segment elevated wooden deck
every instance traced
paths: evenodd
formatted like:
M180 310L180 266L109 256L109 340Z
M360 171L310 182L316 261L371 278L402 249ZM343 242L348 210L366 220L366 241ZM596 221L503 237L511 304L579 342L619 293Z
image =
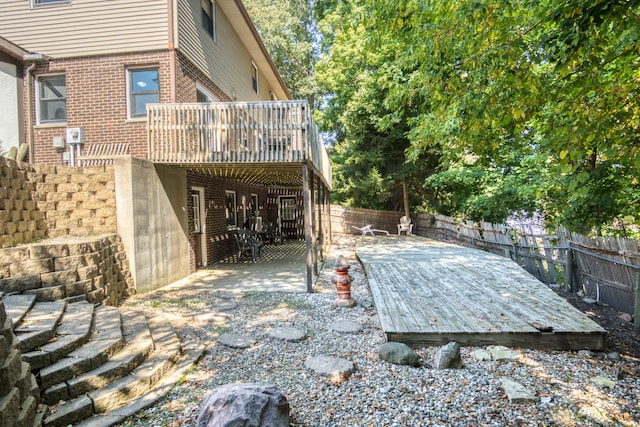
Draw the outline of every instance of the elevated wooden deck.
M364 238L357 243L357 254L365 269L383 329L388 341L402 342L414 347L421 346L442 345L454 340L464 346L501 345L513 347L570 350L586 349L601 350L606 347L606 331L511 260L485 252L417 237L376 237Z

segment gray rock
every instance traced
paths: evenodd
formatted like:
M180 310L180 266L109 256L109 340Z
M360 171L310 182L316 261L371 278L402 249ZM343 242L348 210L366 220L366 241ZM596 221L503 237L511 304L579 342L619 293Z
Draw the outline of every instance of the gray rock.
M274 328L267 331L267 335L272 338L283 340L289 342L298 342L304 340L306 337L305 332L301 330L296 328L288 327L282 327L278 328Z
M583 297L583 301L588 304L595 304L596 302L596 300L592 298L588 297L584 298Z
M607 359L614 360L618 361L621 360L620 354L618 352L614 351L614 352L607 353Z
M503 387L508 398L511 403L519 403L531 401L535 401L536 397L533 392L529 390L521 384L506 377L501 377L500 379Z
M462 369L464 366L461 359L460 352L460 345L455 342L451 342L440 348L436 354L434 361L435 368L439 370L448 369Z
M343 379L349 376L355 371L355 365L351 362L345 359L325 356L320 356L307 359L304 366L311 370L318 375L339 379Z
M616 382L612 380L605 377L599 376L591 378L591 382L595 384L601 385L601 386L609 388L614 388L616 384Z
M419 356L405 344L394 342L389 342L382 345L379 351L379 356L381 359L394 364L400 365L419 366Z
M632 316L628 313L623 313L618 317L622 320L629 323L632 321Z
M246 384L228 384L214 389L205 399L200 408L196 427L289 427L290 423L289 414L289 405L283 393L277 389L275 385L252 383Z
M332 330L337 332L344 333L360 333L363 329L362 325L356 322L349 321L345 320L339 320L333 322L330 326Z
M491 353L493 359L497 361L515 361L522 357L522 354L503 346L491 346L486 349Z
M231 333L227 333L225 334L221 334L218 339L218 342L228 347L233 348L244 349L252 346L256 341L254 337L248 335Z
M588 350L579 350L577 353L578 356L592 358L590 357L594 357L594 353L592 351Z
M475 360L482 361L488 361L492 360L492 356L490 352L486 350L483 349L479 349L472 352L472 356Z

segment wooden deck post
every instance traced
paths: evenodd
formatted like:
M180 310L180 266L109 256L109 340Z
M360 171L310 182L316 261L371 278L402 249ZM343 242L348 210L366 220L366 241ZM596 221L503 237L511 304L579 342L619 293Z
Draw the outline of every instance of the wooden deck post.
M312 213L309 176L309 171L306 163L302 165L303 191L304 219L304 224L306 248L306 270L305 281L308 294L313 292L312 273L313 256L312 253Z
M574 286L573 273L573 254L570 243L568 242L567 246L565 260L566 258L565 265L564 277L565 285L565 289L575 292Z
M635 294L634 309L634 332L636 335L640 335L640 270L636 274Z

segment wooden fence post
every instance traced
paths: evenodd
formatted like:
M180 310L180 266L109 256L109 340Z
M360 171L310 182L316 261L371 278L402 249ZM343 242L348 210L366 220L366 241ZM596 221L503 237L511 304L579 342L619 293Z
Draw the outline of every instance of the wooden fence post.
M565 289L575 292L574 286L573 273L573 253L569 242L566 249L565 263L564 280L565 284Z
M640 335L640 270L636 274L635 294L634 309L634 330L635 334Z

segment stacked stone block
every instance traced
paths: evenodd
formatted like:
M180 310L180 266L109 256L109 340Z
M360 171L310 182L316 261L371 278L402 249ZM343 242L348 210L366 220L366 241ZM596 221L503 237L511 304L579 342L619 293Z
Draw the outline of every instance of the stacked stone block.
M40 398L40 393L35 378L31 373L30 365L22 360L22 355L15 346L15 337L13 333L11 320L7 317L0 292L0 427L21 427L42 425L42 414L37 411Z
M20 244L45 237L46 233L46 225L43 214L37 207L33 197L36 184L30 180L34 178L32 168L27 164L20 164L12 160L0 156L0 247L7 247Z
M0 249L0 291L6 293L35 294L38 301L48 301L65 300L72 301L85 299L90 302L117 306L127 296L134 292L133 282L122 243L118 235L109 235L104 237L75 239L62 243L45 243L24 245L13 248Z
M115 179L113 166L78 167L33 165L0 157L0 247L11 247L47 237L90 236L117 233L116 221Z

